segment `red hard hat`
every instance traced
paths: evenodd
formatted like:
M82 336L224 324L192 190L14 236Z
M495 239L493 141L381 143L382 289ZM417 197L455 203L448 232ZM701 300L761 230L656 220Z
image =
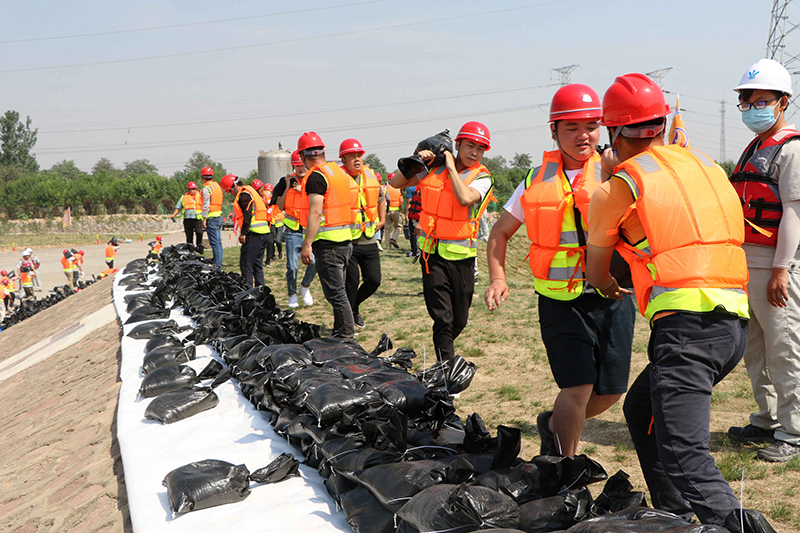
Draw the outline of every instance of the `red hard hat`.
M163 240L162 239L162 236L158 235L157 237L156 235L156 240L159 241Z
M191 181L189 183L188 181L187 188L190 189L197 189L197 185L195 182Z
M0 275L5 276L9 273L5 270L0 270Z
M82 250L81 249L78 253L81 255L84 255L84 251Z
M213 177L213 170L210 166L206 166L201 169L201 176L209 176Z
M344 140L340 145L339 152L340 159L344 154L351 153L358 153L363 155L365 151L363 147L359 141L353 138Z
M485 146L485 150L490 150L490 134L488 128L482 123L475 121L471 121L464 124L459 131L455 139L455 140L466 139L476 142Z
M392 172L388 174L388 179L394 179L392 178L396 175L394 174L396 173Z
M2 285L7 285L9 284L9 280L7 279L3 279L0 283L4 284Z
M257 190L263 187L264 186L263 182L258 179L254 179L252 182L251 186L255 189Z
M630 73L616 78L603 97L601 125L611 127L624 126L648 121L656 118L668 116L670 109L659 86L644 74L636 73Z
M291 165L294 166L303 166L303 163L302 159L298 150L295 150L291 155Z
M382 174L378 172L375 172L376 177L380 180L382 178Z
M568 119L600 119L602 115L602 108L600 100L597 94L591 87L581 84L572 84L561 87L555 94L551 102L549 122Z
M237 176L230 174L224 176L220 182L221 189L225 192L229 192L234 184L238 180Z
M297 150L301 152L307 149L314 148L325 148L325 146L319 135L312 131L311 132L307 132L301 135L298 141L298 145Z
M62 253L64 255L66 255L68 252L67 248L66 250L65 248Z
M274 189L274 187L272 183L268 183L264 185L264 188L268 191L272 192Z

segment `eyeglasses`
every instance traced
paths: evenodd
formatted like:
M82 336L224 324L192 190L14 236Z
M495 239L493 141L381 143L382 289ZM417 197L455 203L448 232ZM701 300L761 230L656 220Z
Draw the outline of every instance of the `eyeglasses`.
M765 109L769 103L781 99L779 98L773 98L769 100L762 100L751 103L741 103L737 105L738 109L743 112L749 110L750 108L754 108L758 110Z

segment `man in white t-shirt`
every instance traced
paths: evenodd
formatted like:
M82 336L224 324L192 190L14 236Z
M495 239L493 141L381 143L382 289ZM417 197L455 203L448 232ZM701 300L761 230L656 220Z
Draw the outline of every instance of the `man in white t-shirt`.
M617 300L608 299L587 283L584 271L588 206L592 193L603 181L600 156L596 150L600 133L601 103L594 90L583 84L570 84L559 89L553 97L550 112L551 133L560 150L544 153L542 165L530 171L505 206L505 211L493 227L487 247L490 284L485 293L485 302L490 310L496 310L511 294L505 278L505 258L508 241L524 223L531 243L529 260L539 298L538 311L542 337L555 381L561 390L552 411L542 412L537 419L542 455L576 455L584 421L601 413L618 401L627 389L635 315L634 301L629 295Z

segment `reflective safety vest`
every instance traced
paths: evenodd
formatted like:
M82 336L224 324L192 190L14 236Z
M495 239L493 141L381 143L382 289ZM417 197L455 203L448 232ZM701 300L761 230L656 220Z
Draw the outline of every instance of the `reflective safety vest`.
M203 188L209 190L210 194L210 201L208 218L220 217L222 214L223 192L219 184L212 179L206 182Z
M585 278L586 233L589 203L593 193L601 184L601 157L596 152L585 162L582 173L576 177L572 186L564 170L561 151L544 152L542 165L528 172L525 183L526 189L520 199L525 218L527 233L530 241L529 262L534 278L535 292L554 299L565 301L575 299L583 293ZM576 218L580 219L580 229Z
M355 225L352 229L352 240L358 239L363 233L367 238L371 238L375 235L376 229L376 223L378 219L378 203L380 196L381 187L373 171L369 168L365 167L360 176L360 184L357 184L358 188L358 204L353 214L353 218Z
M105 260L108 261L113 261L115 257L116 251L116 247L112 245L109 244L106 248L105 253Z
M268 221L277 227L283 225L284 218L285 218L284 214L277 205L272 205L267 208L268 214Z
M184 217L186 217L187 212L193 211L197 219L202 219L202 195L196 191L191 193L188 192L183 195L182 200Z
M446 260L460 260L477 256L477 236L479 221L492 195L493 181L488 170L482 165L478 164L461 172L460 177L465 185L469 186L479 176L492 179L492 185L480 203L475 205L465 207L460 205L453 190L448 171L445 165L435 168L424 178L419 183L422 205L419 222L423 239L421 249L425 259L427 254L436 253Z
M77 266L65 256L62 256L61 261L64 273L65 272L71 272L75 270L77 270Z
M402 203L402 197L400 189L395 188L387 184L386 189L386 195L388 211L400 211Z
M650 320L658 312L667 311L707 312L721 310L749 319L746 289L748 275L745 254L741 247L744 239L744 222L739 200L721 168L702 152L673 145L651 148L617 166L614 178L623 180L631 190L635 202L620 223L635 209L647 237L637 244L618 241L617 248L629 264L640 312Z
M308 212L309 208L309 200L305 190L306 179L309 174L308 172L303 179L299 177L294 173L286 177L286 191L284 208L285 216L284 222L287 227L295 231L299 231L303 227L307 225ZM295 178L300 182L301 190L297 191L290 186L291 178Z
M162 247L163 247L161 242L155 241L155 242L151 244L151 253L157 254L161 251Z
M760 146L760 138L756 137L744 151L730 178L739 196L748 226L745 233L745 243L776 247L778 230L783 211L778 184L776 159L787 142L800 137L800 133L793 129L786 128L779 131Z
M255 203L255 212L252 217L249 228L249 232L260 234L265 234L269 233L269 223L267 209L261 196L249 185L244 185L238 190L233 203L235 222L236 227L241 228L243 223L244 214L239 204L239 198L242 192L246 192L251 196L251 201L246 208L250 210Z
M336 242L344 242L351 241L356 230L360 231L361 225L356 223L356 214L360 208L360 185L336 163L326 163L310 170L309 175L317 170L324 176L327 186L326 192L324 196L323 209L319 230L314 240L326 240Z
M32 287L33 285L32 276L30 272L20 272L20 276L23 288L24 287Z

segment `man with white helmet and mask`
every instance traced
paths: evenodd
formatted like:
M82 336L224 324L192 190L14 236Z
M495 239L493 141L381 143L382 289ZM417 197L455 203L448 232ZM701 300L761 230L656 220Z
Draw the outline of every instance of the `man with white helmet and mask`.
M748 290L750 317L747 347L744 357L759 411L750 415L749 425L729 428L729 437L743 442L771 442L768 447L758 450L758 459L784 463L800 453L800 351L800 206L800 135L793 125L786 125L785 114L792 91L791 75L781 64L771 59L762 59L749 68L735 89L738 93L743 122L756 136L743 153L731 178L742 202L746 224L744 249L746 253L749 275Z
M18 260L17 270L18 276L24 263L30 262L34 269L31 273L32 280L37 292L41 292L42 290L41 283L38 277L38 273L37 271L40 265L40 261L38 257L33 254L33 250L30 248L26 248L22 254L22 259Z

